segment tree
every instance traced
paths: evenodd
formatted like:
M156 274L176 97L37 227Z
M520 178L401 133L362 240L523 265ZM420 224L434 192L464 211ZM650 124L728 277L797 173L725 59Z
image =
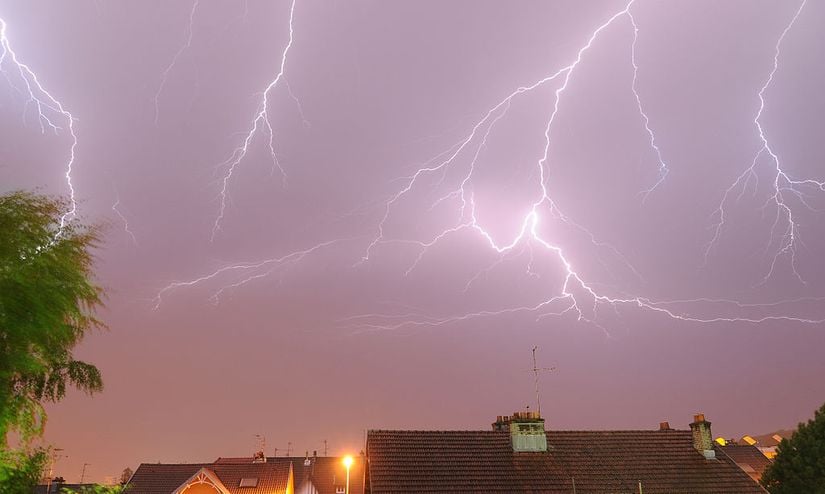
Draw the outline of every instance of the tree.
M797 430L793 434L790 439L783 439L777 449L777 455L772 465L767 468L761 479L761 484L773 494L808 493L817 494L825 494L825 404L815 412L814 418L805 423L800 423Z
M128 467L126 467L121 474L120 481L120 485L124 485L128 483L128 482L131 478L133 474L133 471Z
M0 453L0 491L4 494L31 494L35 485L39 480L48 460L48 450L38 449L32 452L16 451L11 451L3 449Z
M27 192L14 192L0 197L0 452L4 453L2 468L13 468L13 463L7 460L9 432L17 433L24 449L28 447L32 439L42 434L46 417L42 403L57 401L64 397L68 384L90 393L102 390L101 374L96 367L73 358L72 349L90 329L104 327L94 316L94 311L101 303L102 290L92 280L93 250L98 244L100 228L71 221L60 227L60 220L68 210L67 201Z
M86 486L82 487L78 490L64 488L61 490L61 494L120 494L129 491L124 491L125 487L121 485L113 486L94 485L92 486Z

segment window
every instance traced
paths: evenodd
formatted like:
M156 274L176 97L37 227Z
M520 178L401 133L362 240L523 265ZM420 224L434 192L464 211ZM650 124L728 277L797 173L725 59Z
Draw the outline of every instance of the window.
M341 486L337 486L336 489L336 494L345 494L345 487Z

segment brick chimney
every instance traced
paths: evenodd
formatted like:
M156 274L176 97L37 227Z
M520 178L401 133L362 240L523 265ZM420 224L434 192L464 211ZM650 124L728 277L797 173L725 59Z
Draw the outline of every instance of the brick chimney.
M492 425L493 431L506 432L510 432L510 424L511 416L497 416L495 421Z
M704 455L705 459L715 459L715 452L713 448L713 441L711 431L711 423L705 420L704 414L700 413L694 416L694 422L690 424L693 440L693 445L696 450Z

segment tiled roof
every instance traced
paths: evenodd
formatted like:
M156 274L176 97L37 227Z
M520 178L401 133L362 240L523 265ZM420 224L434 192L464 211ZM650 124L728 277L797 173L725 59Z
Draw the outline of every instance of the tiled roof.
M335 494L336 488L346 486L346 469L343 463L343 457L310 457L310 466L305 466L305 458L294 458L294 479L297 492L305 492L300 488L307 482L311 482L319 494ZM350 469L350 494L363 493L364 469L365 458L353 454L353 463Z
M280 462L252 463L242 464L214 464L207 467L216 474L231 494L270 494L286 492L289 478L290 461ZM258 478L257 486L253 488L249 487L240 487L241 478Z
M717 448L726 455L753 479L758 481L761 477L764 471L772 462L755 446L747 445L729 444L724 446L718 446Z
M128 485L130 494L170 494L207 464L149 464L145 463L140 465L134 473Z
M777 440L775 436L777 436L781 438L788 439L793 435L794 430L788 430L782 429L777 431L770 433L753 437L757 442L756 446L764 447L768 447L777 446L781 440Z
M212 463L200 464L141 464L133 476L128 494L170 494L202 468L206 468L215 474L232 494L249 494L285 492L290 464L292 464L295 492L303 492L301 488L308 480L315 488L317 494L336 494L336 487L346 486L346 471L342 457L309 457L310 465L305 465L306 457L268 457L266 463L254 463L250 457L220 457ZM364 461L362 457L355 456L350 471L350 494L363 493ZM257 488L239 488L240 478L258 478Z
M170 494L202 469L205 468L219 479L225 488L232 494L266 494L286 492L289 475L290 461L270 463L253 463L249 460L245 463L180 464L141 464L129 483L128 494ZM241 478L257 478L257 485L253 487L240 487Z
M716 460L707 460L693 448L691 431L552 431L547 433L548 451L537 453L513 453L508 432L486 431L385 431L368 431L367 442L368 468L368 492L373 494L392 493L480 492L571 493L575 482L576 493L638 493L640 480L645 494L664 493L765 493L760 487L728 458L719 453Z

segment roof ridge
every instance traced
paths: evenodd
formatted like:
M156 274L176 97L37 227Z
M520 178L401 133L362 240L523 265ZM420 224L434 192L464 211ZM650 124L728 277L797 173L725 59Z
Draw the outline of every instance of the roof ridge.
M685 432L691 432L690 429L669 429L665 430L657 429L548 429L544 432L551 433L555 432L560 433L602 433L606 432L615 433L662 433ZM381 432L404 433L484 433L497 434L506 433L506 431L501 431L482 429L444 429L440 430L428 429L368 429L367 433Z
M154 462L143 462L139 464L139 466L144 465L155 466L159 465L166 466L202 466L211 465L215 462L209 462L187 463L176 463Z

